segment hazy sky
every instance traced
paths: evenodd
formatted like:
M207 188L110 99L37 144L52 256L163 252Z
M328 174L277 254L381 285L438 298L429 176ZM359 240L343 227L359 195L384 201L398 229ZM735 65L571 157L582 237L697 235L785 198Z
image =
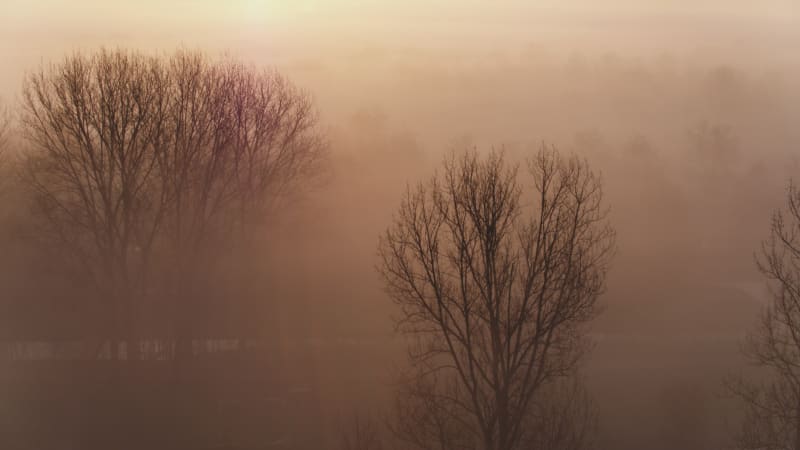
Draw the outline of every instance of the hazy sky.
M8 96L17 91L23 71L77 49L93 48L102 45L168 50L180 45L232 52L262 62L321 58L351 48L369 46L385 48L458 50L464 53L485 48L494 51L537 44L569 52L593 46L603 51L669 51L681 54L765 54L785 59L798 59L800 4L795 0L736 1L728 0L555 0L490 2L471 0L452 1L280 0L169 0L110 1L102 0L3 0L0 10L0 55L5 63L0 75L0 95Z
M608 436L634 435L629 444L609 448L643 448L664 421L651 399L680 374L717 384L717 373L729 368L734 340L751 320L753 303L764 284L753 265L753 252L768 232L770 211L781 204L786 179L800 172L800 7L800 0L280 0L0 0L0 97L17 97L24 74L74 51L91 51L101 46L170 53L177 47L230 53L250 63L275 65L293 81L313 94L336 153L333 182L280 228L280 245L269 256L270 269L279 275L278 294L299 302L290 302L320 334L390 333L386 302L374 273L375 242L389 221L405 185L426 175L448 143L461 138L525 150L528 143L546 141L590 156L605 172L613 219L619 233L620 250L610 277L607 312L599 319L598 330L640 336L649 333L673 339L653 352L651 341L640 347L608 338L599 345L594 370L601 385L599 403L613 412L605 416ZM724 155L700 138L711 134L732 145ZM704 333L714 339L701 342L688 333Z

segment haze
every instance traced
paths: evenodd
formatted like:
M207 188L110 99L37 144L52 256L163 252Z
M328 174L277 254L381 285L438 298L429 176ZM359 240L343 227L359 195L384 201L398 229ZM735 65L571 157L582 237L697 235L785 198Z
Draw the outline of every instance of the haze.
M224 56L258 67L273 67L311 95L330 148L329 165L321 183L275 213L264 233L266 251L256 257L271 297L265 327L275 328L301 387L313 392L312 400L298 407L296 427L309 430L308 448L335 448L354 413L381 418L391 398L396 367L404 365L405 350L391 322L397 313L375 271L377 240L394 218L407 187L432 177L448 150L475 146L482 152L503 148L508 158L521 161L544 142L586 158L602 175L618 248L601 301L604 311L587 327L595 345L581 374L599 411L597 449L725 449L742 412L724 392L722 379L747 367L737 350L770 296L752 257L769 234L771 213L784 205L787 182L800 174L800 6L797 0L732 1L714 0L425 1L290 0L188 0L112 2L97 0L4 0L0 8L0 100L13 111L20 102L24 76L72 55L119 48L166 56L177 49L200 50L214 58ZM0 401L5 440L35 449L29 436L11 431L19 425L33 435L46 433L26 405ZM14 256L0 256L0 283L15 295L47 280L14 262ZM18 216L16 200L7 200L1 217L8 223ZM7 234L0 241L21 249L17 235Z

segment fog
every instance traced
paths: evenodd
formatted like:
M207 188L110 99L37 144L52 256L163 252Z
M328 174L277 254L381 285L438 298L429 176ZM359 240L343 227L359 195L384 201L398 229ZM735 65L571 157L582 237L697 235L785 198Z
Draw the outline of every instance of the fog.
M407 187L433 177L447 151L469 147L503 149L510 160L523 161L544 143L580 155L601 172L618 246L602 297L603 312L587 327L594 346L581 372L599 412L598 449L726 449L743 411L723 390L724 377L748 367L737 350L769 298L765 279L757 270L753 257L770 233L770 214L784 204L787 183L800 169L800 5L795 0L745 1L668 1L588 0L486 3L477 1L389 2L345 0L288 1L264 0L137 2L4 0L0 8L0 97L12 110L22 101L20 91L25 75L76 52L90 53L101 47L140 50L148 54L167 54L181 48L230 57L260 67L273 67L312 96L330 149L327 169L315 185L274 212L263 232L263 246L255 258L268 296L263 322L284 348L296 384L313 391L309 405L299 407L298 422L321 448L335 448L354 414L383 416L406 352L392 322L397 313L376 272L378 238L392 221ZM4 201L5 230L2 280L10 304L29 294L29 285L59 286L45 271L32 274L16 255L26 254L13 222L21 210L13 193ZM2 402L8 430L20 422L38 435L37 415L12 402ZM6 430L0 439L17 439L34 449L30 439Z

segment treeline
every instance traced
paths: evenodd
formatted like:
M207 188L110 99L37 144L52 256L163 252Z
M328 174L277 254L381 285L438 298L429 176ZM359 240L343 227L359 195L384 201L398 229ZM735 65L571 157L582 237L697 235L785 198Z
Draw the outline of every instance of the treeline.
M314 413L313 369L300 363L303 347L280 348L279 317L270 313L277 299L262 260L276 239L270 226L286 206L322 185L329 167L328 141L310 96L279 73L187 51L157 57L124 50L76 54L30 73L23 84L20 105L1 117L0 138L5 177L2 244L11 256L2 259L10 274L3 298L3 354L11 361L2 381L18 388L9 403L29 414L4 411L2 437L12 448L54 448L64 442L83 448L313 448L331 444L310 431L319 425ZM472 147L453 150L429 180L407 188L378 242L377 270L394 308L395 327L408 350L406 365L399 371L384 426L370 419L342 432L342 448L366 450L387 446L413 449L580 449L596 447L597 411L583 383L583 367L590 345L586 329L598 313L616 248L616 235L604 193L604 180L591 162L545 144L516 161L500 149L485 154ZM774 284L773 298L747 347L747 356L765 371L757 384L740 378L725 385L744 402L747 419L735 442L742 448L800 448L799 322L800 192L790 185L787 209L774 215L771 238L764 242L758 268ZM724 129L703 127L692 135L698 149L723 163L731 141ZM82 404L82 415L69 414L76 403Z

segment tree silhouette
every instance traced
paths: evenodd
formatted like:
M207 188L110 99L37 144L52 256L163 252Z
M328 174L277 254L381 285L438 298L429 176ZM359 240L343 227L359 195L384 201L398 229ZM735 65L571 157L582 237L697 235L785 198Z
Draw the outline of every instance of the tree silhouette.
M199 296L192 284L207 275L214 248L248 235L284 197L302 187L320 166L326 146L316 129L317 118L308 96L274 71L259 71L229 60L214 62L198 53L180 51L168 57L155 57L121 50L101 51L90 55L74 54L27 77L23 91L22 131L30 147L25 165L25 178L37 197L37 212L51 242L94 279L99 297L108 299L106 333L113 334L115 359L138 359L139 341L137 336L145 311L168 315L170 332L186 354L192 336L204 335L198 326L209 318L200 318Z
M532 425L545 386L574 372L586 347L580 326L595 316L615 238L603 208L601 179L578 157L563 157L553 149L542 148L528 163L532 184L529 191L519 179L517 168L506 163L501 153L493 152L484 159L475 151L452 155L445 162L443 172L427 183L408 191L392 224L380 241L380 272L390 295L399 308L398 328L412 340L409 353L413 372L400 393L398 435L419 448L477 448L489 450L514 449L535 441L537 427Z

